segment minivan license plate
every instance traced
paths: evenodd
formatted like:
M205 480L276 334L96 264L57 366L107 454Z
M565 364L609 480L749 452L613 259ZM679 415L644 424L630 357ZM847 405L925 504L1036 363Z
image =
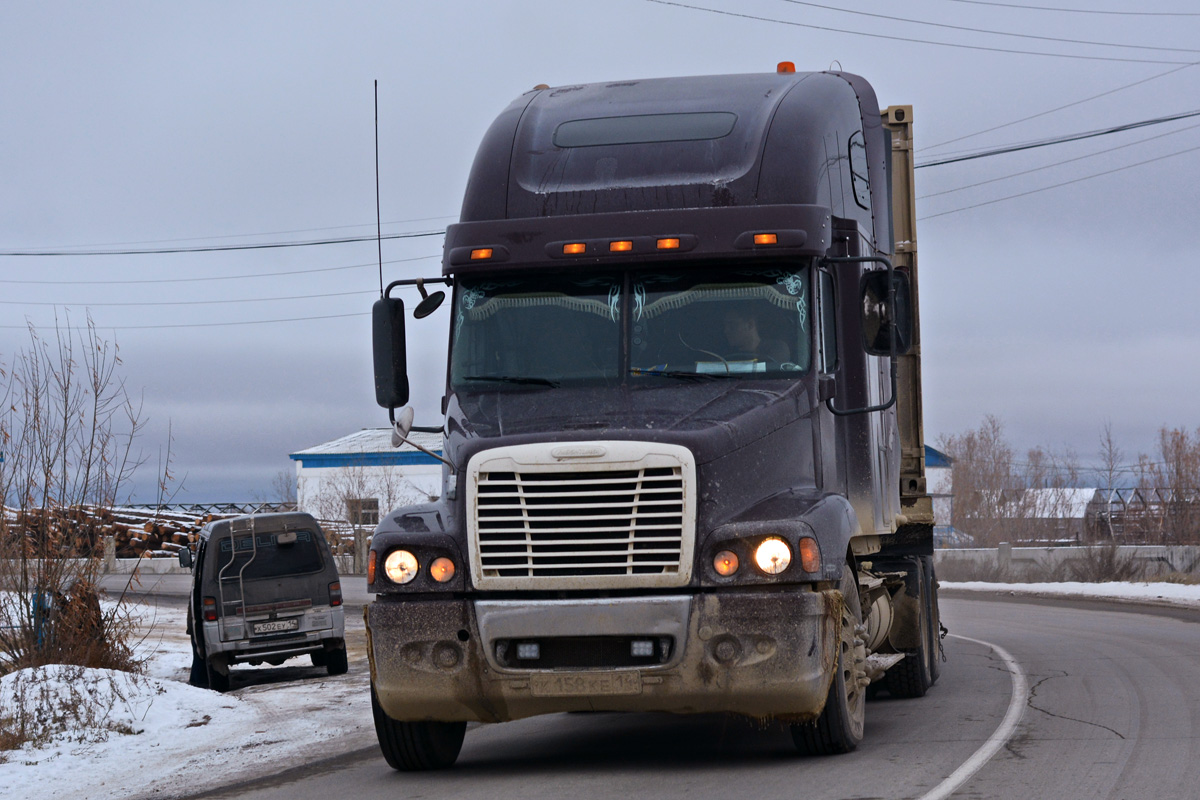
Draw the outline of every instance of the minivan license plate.
M252 628L253 634L258 635L270 634L297 630L299 626L299 618L289 618L291 619L275 620L263 622L253 623Z

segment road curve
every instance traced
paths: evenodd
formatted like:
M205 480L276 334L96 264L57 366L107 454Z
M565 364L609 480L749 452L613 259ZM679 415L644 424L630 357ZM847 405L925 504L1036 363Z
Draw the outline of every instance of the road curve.
M956 636L946 639L942 679L924 699L898 700L880 697L868 704L866 737L857 753L818 759L797 758L785 730L720 716L685 717L651 714L567 714L474 728L469 733L457 767L446 773L404 774L391 771L377 752L354 753L339 764L288 770L276 778L205 795L212 798L314 800L342 796L403 798L448 797L464 800L648 797L699 800L736 797L829 799L954 797L1004 800L1120 798L1200 798L1200 613L1162 616L1109 606L1076 607L1035 602L942 598L942 619ZM1028 681L1017 706L1019 723L1004 726L1017 682L1001 653L1008 652ZM965 764L976 767L954 791L944 782ZM991 758L973 757L994 738Z

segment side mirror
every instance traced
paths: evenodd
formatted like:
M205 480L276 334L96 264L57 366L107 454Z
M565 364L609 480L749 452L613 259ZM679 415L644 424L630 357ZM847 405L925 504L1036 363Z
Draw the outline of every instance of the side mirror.
M864 349L872 355L889 356L893 354L892 346L894 338L895 355L901 355L908 351L912 343L912 308L910 282L907 274L899 271L892 272L893 298L889 305L888 270L864 273L861 282L861 296L863 343Z
M178 560L179 566L190 570L193 565L193 556L190 548L185 547L178 552Z
M405 405L409 398L409 389L406 362L404 319L404 307L401 298L382 297L373 304L372 318L374 375L377 404L383 407L391 409Z

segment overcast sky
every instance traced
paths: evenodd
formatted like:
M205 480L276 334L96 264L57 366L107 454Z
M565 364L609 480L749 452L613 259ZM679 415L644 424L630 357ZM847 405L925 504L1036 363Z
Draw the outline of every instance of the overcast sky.
M572 2L358 3L0 3L0 251L170 247L301 241L375 233L373 81L378 80L383 233L438 231L456 219L468 170L484 130L511 99L535 86L666 76L773 71L781 59L804 71L839 67L870 79L882 105L913 104L919 164L954 152L972 152L1200 110L1200 48L1200 7L1187 0L1014 0L1010 2L846 0L822 4L766 0ZM1108 419L1129 461L1152 451L1161 425L1197 429L1200 272L1195 243L1200 162L1200 116L1071 143L917 171L926 436L929 441L977 426L986 413L1000 417L1014 446L1076 450L1083 462L1097 462L1098 437ZM372 242L191 254L0 257L0 362L7 364L26 340L25 324L82 323L89 311L104 335L119 342L127 385L143 395L150 423L139 444L154 464L172 426L179 501L266 499L276 473L294 468L287 454L387 420L372 399L368 313L380 287ZM444 382L446 310L408 329L417 424L435 424ZM440 235L383 242L384 279L440 275ZM140 478L136 500L154 500L150 470Z

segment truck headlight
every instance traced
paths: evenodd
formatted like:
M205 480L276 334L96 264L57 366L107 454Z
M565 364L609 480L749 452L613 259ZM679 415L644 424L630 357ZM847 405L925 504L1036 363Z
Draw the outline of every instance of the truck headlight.
M419 569L418 561L412 553L406 550L394 550L387 555L384 564L384 570L389 580L397 584L407 584L415 578Z
M778 575L787 569L792 559L792 554L789 546L784 540L778 537L770 537L765 539L759 544L754 553L754 560L759 569L769 575Z

